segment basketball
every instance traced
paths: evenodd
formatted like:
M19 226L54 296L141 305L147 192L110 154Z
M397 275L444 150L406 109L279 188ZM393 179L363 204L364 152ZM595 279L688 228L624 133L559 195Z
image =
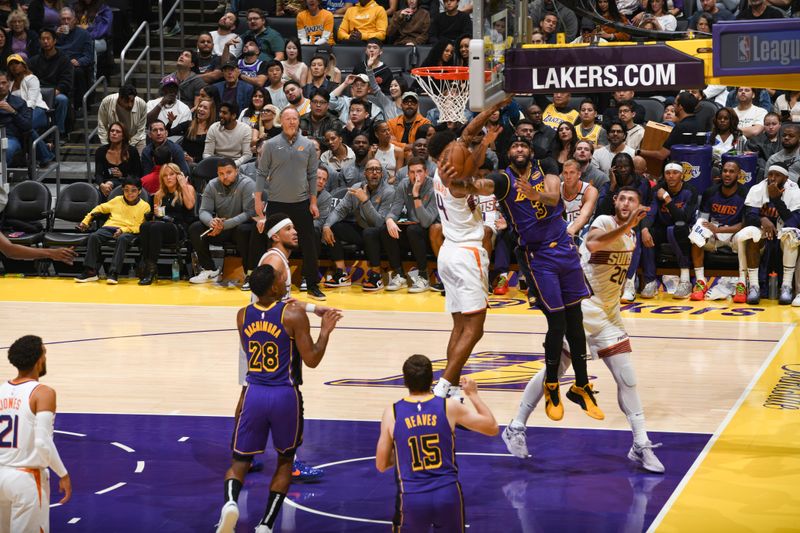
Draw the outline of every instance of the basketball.
M448 149L448 153L445 161L452 165L458 174L458 179L463 179L475 175L477 171L478 166L472 153L468 147L462 141L455 141Z

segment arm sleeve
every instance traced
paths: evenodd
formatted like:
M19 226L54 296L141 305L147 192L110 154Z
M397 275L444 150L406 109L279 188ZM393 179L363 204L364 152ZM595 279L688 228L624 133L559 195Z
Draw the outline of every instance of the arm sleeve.
M434 196L432 194L427 203L423 203L422 208L416 208L415 211L421 225L426 228L435 223L438 217L438 210Z
M108 165L105 160L105 154L107 151L106 145L99 147L95 154L95 161L94 180L95 184L99 185L104 182L104 173Z
M316 184L317 178L317 170L319 163L317 153L312 144L310 142L308 147L309 155L307 165L307 171L308 191L309 197L317 197L317 192Z
M205 225L210 227L210 224L213 217L214 205L214 192L211 187L207 186L206 187L203 192L199 213L199 218Z
M351 18L349 12L348 14L349 9L346 11L341 24L338 30L337 38L341 41L349 39L350 33Z
M263 193L265 191L270 172L271 160L271 148L269 144L266 144L257 164L257 177L255 189L255 192Z
M98 136L101 144L104 145L108 144L108 134L107 125L109 121L108 110L110 99L104 98L101 103L99 108L97 117L98 121L97 128L98 126Z
M43 411L36 413L35 426L35 447L50 468L61 478L67 475L67 470L63 463L53 440L54 421L55 415L52 411Z
M509 192L510 186L510 181L509 177L502 173L497 172L489 175L488 179L491 179L494 183L494 194L497 200L501 201L505 199Z

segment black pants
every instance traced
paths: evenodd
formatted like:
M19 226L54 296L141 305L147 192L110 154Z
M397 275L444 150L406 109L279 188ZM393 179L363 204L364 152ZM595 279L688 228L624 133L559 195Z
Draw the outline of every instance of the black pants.
M299 245L303 260L302 273L309 287L317 286L319 282L318 251L316 243L316 234L313 223L314 220L309 209L311 203L307 200L295 203L282 203L269 200L266 206L266 215L270 216L277 213L284 213L291 219L298 234ZM252 259L257 262L268 245L266 230L258 240L261 244L258 249L259 253Z
M380 267L380 259L381 232L386 232L385 227L377 228L362 228L354 222L342 221L334 224L331 228L334 234L336 240L333 246L330 247L330 255L332 260L336 261L340 261L344 259L343 243L350 243L364 249L369 267Z
M254 231L254 224L249 222L241 224L232 229L224 230L218 235L213 237L209 236L203 237L200 236L210 228L200 221L196 221L189 227L189 235L194 250L197 254L198 261L201 267L205 270L215 270L215 266L209 250L210 244L221 245L230 242L235 243L237 250L241 257L243 265L249 265L249 260L250 248L249 248L251 232Z
M108 242L113 240L116 228L102 227L89 235L87 243L87 251L84 266L89 269L96 270L99 268L102 258L101 247ZM130 233L122 233L116 240L116 245L111 264L111 272L119 274L122 269L126 252L131 245L135 243L138 235Z
M399 239L395 239L390 236L386 228L384 227L381 235L382 241L387 253L390 266L397 273L403 273L402 262L403 251L410 249L412 256L416 263L419 273L424 276L427 272L427 256L429 239L428 234L428 228L424 228L419 224L400 225L401 230Z
M175 224L171 222L159 221L149 221L142 224L140 228L140 247L143 260L149 264L157 262L160 255L161 248L165 244L174 244L178 242L179 236L179 227Z

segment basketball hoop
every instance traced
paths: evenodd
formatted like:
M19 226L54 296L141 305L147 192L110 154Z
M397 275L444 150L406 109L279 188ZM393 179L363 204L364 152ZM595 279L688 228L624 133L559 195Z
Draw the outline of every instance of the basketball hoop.
M461 66L436 66L434 67L421 67L412 69L411 73L423 89L435 103L440 112L439 122L455 122L466 123L466 117L464 112L469 98L469 68ZM490 78L491 72L486 71L487 82Z

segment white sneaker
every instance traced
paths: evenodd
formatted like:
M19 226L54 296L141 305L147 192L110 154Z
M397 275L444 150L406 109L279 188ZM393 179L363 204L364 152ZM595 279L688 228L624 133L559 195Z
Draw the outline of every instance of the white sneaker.
M234 533L236 525L239 515L239 511L237 503L233 501L227 501L222 509L219 522L217 526L216 533Z
M255 533L272 533L273 530L270 528L265 524L259 524L255 529Z
M401 275L396 273L391 273L389 282L386 286L386 291L396 291L408 287L408 283L406 279Z
M652 448L660 447L661 443L653 444L648 440L644 445L640 446L634 443L630 449L627 457L632 461L639 463L644 469L654 473L664 473L665 468L655 455Z
M420 293L428 291L430 286L428 280L424 278L417 276L413 281L412 285L409 287L408 292L411 293Z
M624 284L624 288L621 299L622 303L631 303L635 301L636 293L635 288L635 284L634 279L627 279Z
M200 284L209 282L218 281L220 274L220 270L207 270L203 269L200 273L193 277L189 279L190 283L195 284Z
M530 457L526 440L526 428L520 428L512 427L511 422L502 433L502 438L506 445L509 453L518 458L524 459Z
M448 390L447 394L447 398L455 400L463 404L464 402L464 398L462 392L461 386L453 386L451 385Z
M651 299L655 297L658 293L658 281L654 280L647 283L641 291L640 296L645 299Z
M800 293L798 293L795 297L791 304L794 307L800 307Z

